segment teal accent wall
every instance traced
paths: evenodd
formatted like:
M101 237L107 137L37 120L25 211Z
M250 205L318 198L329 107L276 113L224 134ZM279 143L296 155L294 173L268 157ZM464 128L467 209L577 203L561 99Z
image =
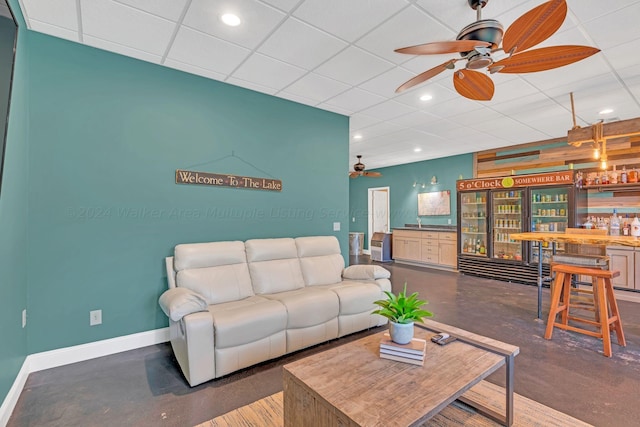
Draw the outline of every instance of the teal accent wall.
M422 224L448 225L449 218L452 226L456 224L456 181L461 174L464 179L472 178L473 168L473 153L425 161L377 169L383 176L379 178L371 178L361 177L350 180L349 191L350 207L349 232L365 232L365 249L368 241L368 188L389 187L390 199L390 227L401 227L407 224L417 224L418 209L418 193L450 190L451 214L447 216L421 216ZM431 178L436 175L438 183L434 185L430 184ZM421 188L424 182L425 188ZM417 184L414 188L413 182Z
M27 140L28 134L28 121L26 104L28 67L26 67L24 55L21 54L23 45L23 33L20 33L15 68L15 76L13 86L13 101L11 107L5 155L4 176L0 197L0 341L0 402L5 399L19 372L28 352L27 345L27 329L22 328L22 310L27 308L27 238L28 152ZM16 0L10 2L14 10L18 7Z
M348 254L348 225L343 223L342 231L334 232L331 213L348 211L348 121L347 117L29 31L27 40L29 67L29 258L29 354L165 327L168 323L156 300L167 287L164 260L178 243L309 235L337 235L344 254ZM175 169L180 169L282 179L282 193L175 184ZM89 310L102 309L103 325L89 327Z

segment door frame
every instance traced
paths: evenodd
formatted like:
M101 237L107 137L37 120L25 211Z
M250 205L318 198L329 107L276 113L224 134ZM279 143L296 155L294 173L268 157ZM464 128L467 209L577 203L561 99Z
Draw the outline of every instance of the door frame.
M368 240L367 250L364 251L364 253L370 254L370 249L373 225L373 192L376 191L383 191L383 190L387 192L387 228L386 232L390 232L390 189L389 185L384 187L376 187L367 189L368 195L368 204L367 202L368 210Z

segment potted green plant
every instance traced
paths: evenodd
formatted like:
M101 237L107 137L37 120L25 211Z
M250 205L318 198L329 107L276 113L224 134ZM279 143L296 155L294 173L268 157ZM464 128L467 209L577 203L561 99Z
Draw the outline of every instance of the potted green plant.
M409 296L406 295L407 284L405 282L403 290L396 295L388 291L383 291L387 295L387 299L379 300L373 303L381 308L372 312L372 314L377 314L386 317L390 322L389 332L392 340L399 344L407 344L413 339L414 329L414 322L422 322L424 317L432 317L434 314L421 308L429 302L418 299L418 293L415 292Z

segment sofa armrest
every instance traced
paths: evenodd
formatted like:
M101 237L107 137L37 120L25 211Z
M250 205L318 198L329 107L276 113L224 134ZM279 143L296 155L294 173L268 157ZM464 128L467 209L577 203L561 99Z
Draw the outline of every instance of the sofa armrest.
M159 304L164 313L172 320L176 322L183 318L185 316L192 313L204 311L208 310L208 304L204 297L197 293L187 288L173 288L164 292L159 299Z
M380 266L376 265L353 265L344 269L342 275L344 279L357 280L367 280L386 279L390 278L391 273L386 269Z

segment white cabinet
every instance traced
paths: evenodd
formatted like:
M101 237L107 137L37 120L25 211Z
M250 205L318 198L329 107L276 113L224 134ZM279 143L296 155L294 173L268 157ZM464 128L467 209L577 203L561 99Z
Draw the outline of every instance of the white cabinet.
M606 253L609 258L609 270L618 270L621 274L613 279L613 285L616 287L631 289L640 289L640 251L631 247L607 247Z

